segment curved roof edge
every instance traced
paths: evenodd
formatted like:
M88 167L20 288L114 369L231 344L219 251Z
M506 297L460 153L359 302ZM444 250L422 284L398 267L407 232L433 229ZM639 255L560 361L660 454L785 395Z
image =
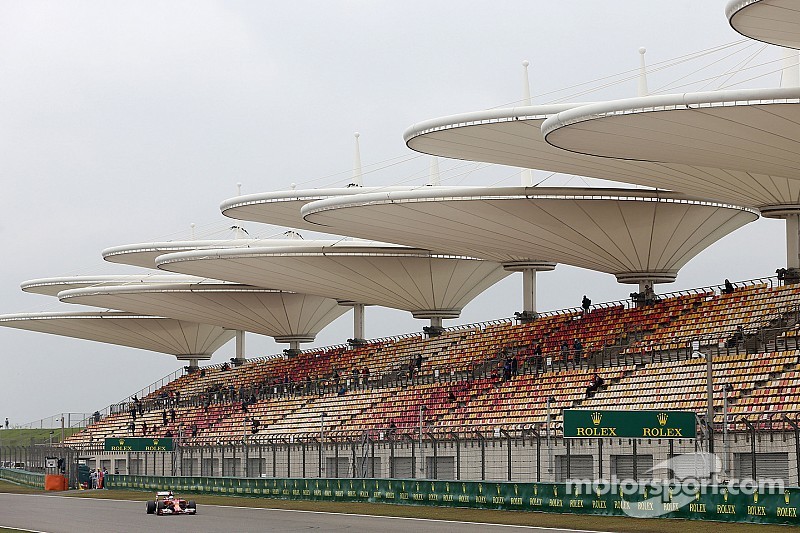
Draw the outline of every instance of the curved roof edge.
M404 131L403 138L407 145L411 139L420 135L431 132L473 125L518 120L542 119L565 110L586 105L586 103L566 103L562 104L553 104L491 109L464 113L430 119L413 124Z
M232 238L230 239L202 240L171 241L139 243L110 247L105 249L101 252L102 257L107 260L111 257L130 253L152 251L157 251L162 248L166 247L178 249L197 249L201 247L218 247L223 246L227 247L255 245L261 239L238 239Z
M483 187L485 188L455 189L447 192L453 193L445 196L436 190L415 191L414 193L364 194L354 198L332 198L309 203L301 209L301 215L305 218L315 213L333 209L360 206L376 203L385 203L425 201L435 201L445 199L484 199L539 198L596 200L643 201L655 201L698 204L728 208L752 213L757 216L761 215L757 209L727 203L688 196L678 192L652 189L598 188L580 188L558 187L551 188L529 187Z
M426 249L396 245L385 245L380 247L364 247L360 250L352 247L326 247L318 246L305 249L299 249L295 247L287 248L251 249L244 250L234 249L197 250L171 253L160 256L155 260L158 268L174 263L213 259L228 259L285 256L332 256L365 257L373 258L380 257L409 257L448 260L477 261L491 262L477 258L437 253Z
M187 282L201 283L205 278L186 275L173 275L157 274L131 275L107 275L85 276L72 276L41 278L23 281L20 285L21 290L25 292L49 295L56 295L48 288L68 285L83 286L106 285L157 284Z
M800 88L792 87L788 88L769 88L683 93L637 97L590 104L562 111L546 119L541 125L542 133L546 141L548 134L562 127L611 115L620 115L697 107L727 107L741 105L784 103L800 103ZM553 145L559 148L568 149Z
M763 35L752 34L745 33L746 29L744 30L737 26L736 20L738 15L742 15L746 18L750 17L754 18L764 25L765 27L777 21L776 19L771 19L763 17L753 16L748 8L757 4L762 3L762 7L770 8L775 7L780 8L784 6L774 5L762 0L729 0L725 8L725 14L731 28L739 34L752 40L784 48L796 49L800 49L800 40L796 37L793 39L782 39L774 38L780 33L781 29L773 28L767 32L772 34L773 38ZM796 20L788 21L784 19L779 20L786 25L790 25ZM753 7L756 13L760 14L758 7ZM787 14L784 8L783 14Z

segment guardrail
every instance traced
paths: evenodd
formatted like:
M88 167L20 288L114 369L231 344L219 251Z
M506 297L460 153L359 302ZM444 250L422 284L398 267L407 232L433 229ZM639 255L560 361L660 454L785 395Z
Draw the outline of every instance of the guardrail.
M799 525L800 488L768 487L747 488L735 485L703 485L671 483L618 483L606 482L544 483L470 482L398 479L286 478L275 479L247 478L169 477L109 475L106 479L106 488L150 491L171 490L183 495L188 493L319 501L373 503L434 506L633 517L642 518L671 518L733 522L768 523Z
M45 474L30 472L23 470L4 468L0 467L0 479L1 479L38 488L44 489L45 481Z

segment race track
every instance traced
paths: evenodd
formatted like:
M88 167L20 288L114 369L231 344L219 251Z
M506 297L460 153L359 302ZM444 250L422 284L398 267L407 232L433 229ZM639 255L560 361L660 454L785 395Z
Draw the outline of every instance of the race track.
M78 531L103 531L125 533L152 531L167 531L179 533L214 532L227 533L250 532L290 532L311 530L329 532L347 531L354 532L405 533L414 530L436 533L474 533L507 531L525 529L556 533L564 533L574 531L568 530L416 519L379 517L371 516L218 506L198 506L198 514L194 516L155 516L146 514L144 502L139 502L29 494L16 494L0 493L0 526L27 529L47 533L72 533Z

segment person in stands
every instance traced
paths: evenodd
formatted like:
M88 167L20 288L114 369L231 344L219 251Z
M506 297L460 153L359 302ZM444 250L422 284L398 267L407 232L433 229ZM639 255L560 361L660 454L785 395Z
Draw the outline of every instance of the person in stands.
M731 294L733 293L735 289L733 285L727 277L724 281L724 288L722 291L723 294Z
M577 363L581 360L583 355L583 345L579 338L575 338L573 342L573 347L572 345L574 359Z
M604 380L599 374L595 372L586 390L586 397L588 398L591 393L595 392L604 384Z
M583 310L584 314L588 313L591 305L591 301L585 294L582 299L581 306Z

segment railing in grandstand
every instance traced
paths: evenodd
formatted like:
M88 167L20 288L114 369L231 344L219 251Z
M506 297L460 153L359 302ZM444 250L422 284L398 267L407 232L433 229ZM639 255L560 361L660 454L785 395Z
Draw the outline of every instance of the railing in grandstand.
M141 399L147 397L186 373L183 367L118 402L83 418L70 427L84 427L96 419L111 414L125 411L134 396ZM559 366L568 367L592 366L596 367L625 365L636 362L636 354L625 354L615 359L602 356L606 353L613 353L615 349L622 351L629 347L628 343L603 347L599 362L595 356L593 362L587 358L581 361L558 361L559 356L551 355L557 369ZM660 361L671 356L678 360L690 357L691 340L700 340L704 348L719 341L719 336L712 338L681 338L667 344L647 347L651 358L655 354ZM404 381L403 372L392 371L387 373L371 376L370 385L379 387L394 386ZM477 363L469 374L472 379L490 377L500 359L496 356L490 356L482 363ZM719 285L671 292L658 295L660 299L664 299L708 293L719 294L725 286ZM445 328L445 332L460 331L475 329L483 330L491 326L515 323L514 317L494 320ZM464 373L451 374L446 367L430 368L430 373L419 376L420 380L439 381L443 378L458 379L465 377ZM415 337L425 337L420 331L370 340L368 344L378 346ZM775 276L734 282L736 288L762 284L772 288L779 284L779 280ZM627 309L636 306L633 298L595 304L590 308L598 309L621 306ZM541 317L580 314L583 310L579 307L537 313ZM348 349L349 345L342 344L304 350L300 354L319 352L323 353L337 349ZM275 354L249 359L248 362L262 362L286 357L282 354ZM202 368L218 368L227 363L216 363ZM318 380L314 384L315 391L321 389L319 382L326 380ZM636 340L636 331L626 331L622 334L633 334ZM753 334L764 336L764 332L747 332ZM686 347L674 348L676 343ZM644 356L640 354L639 361L644 361ZM571 360L571 350L567 354ZM730 353L730 349L726 348L726 353ZM734 334L732 329L730 336Z
M85 427L86 423L91 417L91 413L59 413L39 420L18 425L14 425L14 429L58 429L62 427L69 428L80 428Z

